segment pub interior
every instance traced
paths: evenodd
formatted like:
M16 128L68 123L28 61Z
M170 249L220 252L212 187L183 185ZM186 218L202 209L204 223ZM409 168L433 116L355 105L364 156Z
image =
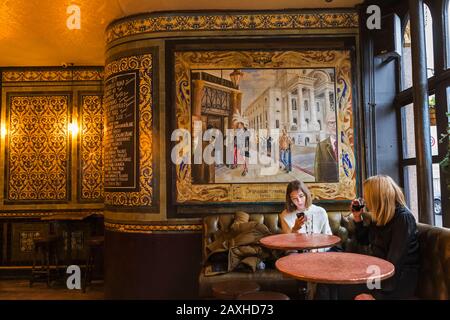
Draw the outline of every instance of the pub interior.
M23 299L224 299L291 300L314 299L327 287L329 299L341 299L339 286L372 283L376 285L403 275L405 245L415 243L417 273L412 299L448 300L450 295L450 153L448 136L450 104L450 0L319 0L215 1L88 0L1 0L0 13L0 300ZM357 244L358 233L381 216L370 211L393 209L394 217L376 230L388 230L383 242L394 251L377 256L374 243ZM357 292L349 299L384 299L376 294ZM397 236L406 230L400 221L408 221L408 239ZM359 197L365 208L351 210Z

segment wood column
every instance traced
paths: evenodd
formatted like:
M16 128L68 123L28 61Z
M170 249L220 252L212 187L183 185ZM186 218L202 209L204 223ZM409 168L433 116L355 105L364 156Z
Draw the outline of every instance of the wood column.
M434 224L433 203L432 164L429 110L428 103L428 90L426 66L425 32L423 2L422 0L409 0L411 33L412 43L412 64L413 86L414 119L415 131L415 140L417 163L417 177L418 211L419 221L423 223Z

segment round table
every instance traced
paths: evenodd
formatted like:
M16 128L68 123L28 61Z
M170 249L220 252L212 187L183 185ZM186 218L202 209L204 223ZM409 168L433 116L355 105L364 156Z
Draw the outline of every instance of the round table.
M340 243L341 239L337 236L324 234L315 234L293 233L286 234L280 234L268 236L260 239L260 243L264 246L271 249L290 250L309 250L314 249L331 247L339 243Z
M278 270L284 274L299 280L308 281L317 283L340 284L357 284L366 283L368 279L373 280L377 279L382 280L386 279L394 275L394 265L387 261L376 257L352 253L334 252L325 252L323 253L309 253L295 254L283 257L277 260L275 265Z

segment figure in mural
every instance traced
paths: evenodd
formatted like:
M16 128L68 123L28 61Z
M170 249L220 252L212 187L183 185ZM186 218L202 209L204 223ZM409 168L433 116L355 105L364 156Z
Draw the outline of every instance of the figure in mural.
M250 138L248 128L249 124L248 120L244 117L238 112L233 115L233 120L237 125L237 133L235 137L234 136L235 142L235 158L234 156L235 161L235 165L238 163L243 163L243 170L240 176L246 176L248 173L249 151ZM237 138L241 135L244 135L244 139Z
M333 112L327 114L326 123L326 131L329 137L322 141L317 144L315 156L315 163L314 167L315 179L316 182L339 182L338 169L338 144L336 136L336 120L335 116Z
M286 129L282 129L282 134L279 140L280 148L280 160L284 167L284 171L289 173L292 169L292 165L291 146L292 142L291 138L287 135Z

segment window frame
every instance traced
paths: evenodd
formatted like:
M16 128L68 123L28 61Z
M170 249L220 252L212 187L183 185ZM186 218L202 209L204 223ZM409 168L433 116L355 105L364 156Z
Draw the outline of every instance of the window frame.
M439 0L437 1L424 1L430 10L433 23L433 47L434 75L427 78L428 90L428 96L435 95L436 107L436 118L437 136L439 140L441 133L447 132L448 121L447 114L450 103L450 97L446 90L450 87L450 51L448 11L450 8L450 0ZM407 166L417 166L417 154L413 157L406 158L403 152L405 145L405 133L403 129L404 118L402 115L402 109L408 105L413 103L413 86L408 88L403 89L404 77L404 66L403 59L399 59L397 68L398 72L398 86L399 90L395 98L394 107L397 113L398 125L401 133L399 163L399 175L401 179L409 205L409 185L405 173ZM444 142L438 144L438 155L431 156L432 164L438 164L446 155L449 142L448 136ZM442 203L448 202L450 195L447 189L444 174L440 168L440 178L441 199ZM409 20L409 12L407 12L402 19L402 51L403 49L404 33ZM445 222L450 220L447 216L445 210L442 210L442 220L443 226L449 227L450 225ZM435 44L439 41L444 44L441 48ZM440 34L438 30L444 30ZM411 44L414 40L415 39L411 39ZM439 17L436 13L440 13Z

